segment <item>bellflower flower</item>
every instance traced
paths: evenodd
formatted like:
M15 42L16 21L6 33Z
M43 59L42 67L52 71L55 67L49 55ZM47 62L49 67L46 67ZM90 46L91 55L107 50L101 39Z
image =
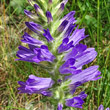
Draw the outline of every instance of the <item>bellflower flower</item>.
M51 88L54 83L54 81L50 78L43 78L37 77L33 75L30 75L28 80L26 82L18 81L18 84L22 87L20 87L17 89L21 92L18 93L26 93L31 94L35 93L39 94L43 94L47 96L50 96L50 92L48 92L48 89Z
M97 80L101 78L101 76L98 76L102 73L98 70L98 66L91 66L87 68L82 68L86 65L90 63L96 58L97 54L97 53L94 48L89 48L88 49L86 45L80 43L80 41L84 39L89 35L85 35L85 29L79 29L79 27L75 25L76 21L76 20L74 16L75 15L75 11L70 12L62 18L61 17L63 11L66 4L68 0L64 0L61 2L58 0L28 0L30 4L34 7L36 14L34 12L34 14L27 10L24 10L24 13L29 17L33 19L35 21L25 22L25 23L28 28L36 34L34 38L32 36L25 32L23 36L22 37L22 42L27 44L28 47L20 46L16 56L20 58L16 60L19 60L33 62L41 67L42 67L42 64L46 64L50 66L45 66L45 70L49 73L50 77L51 78L45 78L37 77L33 75L30 75L28 80L26 82L18 81L18 84L21 86L17 89L21 92L19 93L36 94L41 94L45 96L49 96L49 98L47 97L42 97L47 99L45 100L50 102L54 108L58 110L62 110L70 107L81 108L82 108L84 101L83 101L87 96L88 95L84 92L80 92L80 94L75 94L76 89L81 85L84 83ZM103 110L102 104L99 108L99 110ZM43 103L44 100L41 99ZM109 108L105 109L109 110Z
M19 60L31 62L40 63L38 62L45 61L51 62L56 58L51 54L53 53L49 52L48 47L44 45L40 45L42 46L40 48L30 45L29 44L29 49L25 47L21 46L19 46L19 51L17 52L17 56L21 59L16 59Z
M81 92L79 95L69 99L66 99L66 104L65 105L70 107L81 108L82 108L83 102L84 104L83 98L84 100L87 96L88 95L84 93L86 92Z
M103 104L102 106L101 104L98 109L99 110L104 110ZM109 106L108 108L104 109L107 110L110 110Z
M41 33L43 29L42 26L33 22L25 22L26 25L29 29L38 34L40 34L40 31Z

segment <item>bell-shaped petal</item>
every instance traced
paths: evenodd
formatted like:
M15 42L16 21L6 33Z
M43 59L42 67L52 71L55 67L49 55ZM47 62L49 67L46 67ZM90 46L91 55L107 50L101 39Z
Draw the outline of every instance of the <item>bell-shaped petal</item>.
M84 100L87 96L88 95L84 93L86 92L81 92L80 95L77 96L69 99L66 99L66 101L65 105L70 107L81 108L82 108L83 102L84 104L83 98Z
M45 78L37 77L33 75L30 75L28 80L26 82L18 81L18 84L21 86L17 89L21 92L18 93L26 93L31 94L35 93L38 94L42 94L44 90L45 91L49 89L50 88L51 88L54 83L52 79L50 78Z
M76 82L80 82L82 84L89 81L92 81L100 79L102 77L98 76L102 73L98 70L98 66L92 66L86 69L81 71L80 73L71 75L65 78L71 81L70 85L73 84L78 83Z
M25 61L38 63L44 61L52 62L55 58L55 56L48 50L47 46L43 45L42 44L40 48L32 45L29 45L29 49L25 47L21 46L19 46L19 51L18 51L16 56L17 56L21 59L16 59L19 60Z
M17 47L19 48L18 52L17 52L16 56L20 58L15 60L18 60L30 62L35 62L31 59L36 56L36 55L33 50L27 48L22 46Z
M59 103L57 109L58 110L63 110L63 104Z
M87 48L87 46L83 44L79 44L77 45L69 52L64 56L63 60L66 61L71 58L74 58L81 53L83 53Z
M88 36L89 35L85 35L85 29L78 29L78 26L73 32L71 36L69 36L70 41L71 41L75 42L72 44L76 45L77 44L82 40Z
M64 60L67 62L68 60L72 58L75 59L75 62L73 66L74 67L78 69L82 69L83 66L91 62L96 58L97 54L97 53L94 48L87 48L87 46L82 44L80 44L76 45L75 47L73 47L72 51L68 52L63 59Z
M26 25L29 29L38 34L40 34L40 31L41 33L43 29L41 25L38 24L33 22L25 22Z
M30 44L36 46L42 46L40 45L45 44L39 40L36 39L30 36L29 34L25 32L23 36L21 37L24 39L20 40L24 43Z
M50 42L54 40L50 33L49 29L45 30L44 28L44 31L43 36L48 40L46 41Z

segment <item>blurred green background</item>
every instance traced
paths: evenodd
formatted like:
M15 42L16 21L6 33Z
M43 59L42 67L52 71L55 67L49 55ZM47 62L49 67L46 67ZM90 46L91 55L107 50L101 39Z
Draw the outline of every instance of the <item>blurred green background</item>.
M15 61L16 57L16 53L20 44L21 37L25 31L28 31L25 25L25 21L29 21L28 16L27 18L24 14L24 9L33 10L33 6L32 8L28 3L27 0L0 0L0 60L1 58L0 65L0 110L31 110L31 106L32 106L31 102L35 101L39 101L41 96L37 95L31 95L18 94L17 88L18 86L17 81L20 80L24 81L23 80L27 79L28 75L31 74L37 74L38 76L42 76L44 75L42 70L34 64L26 62ZM103 104L105 108L110 106L110 0L69 0L65 8L64 15L73 10L77 11L76 12L75 16L77 20L77 24L78 24L80 28L86 28L86 33L90 36L84 40L83 43L87 45L89 46L87 47L95 47L98 53L97 58L89 65L93 65L95 64L99 65L99 69L102 73L102 77L100 80L93 82L86 83L83 89L85 90L88 95L88 96L83 107L84 109L82 110L97 110L97 107L101 104ZM41 105L37 104L35 110L37 110L37 108Z

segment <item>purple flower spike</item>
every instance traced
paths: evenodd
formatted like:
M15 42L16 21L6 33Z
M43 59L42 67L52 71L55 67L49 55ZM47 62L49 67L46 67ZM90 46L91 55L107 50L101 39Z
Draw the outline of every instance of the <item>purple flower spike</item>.
M58 106L57 110L63 110L63 104L59 103Z
M65 38L62 43L58 48L58 53L61 53L68 50L73 47L75 47L73 45L73 41L71 41L70 43L68 38Z
M63 31L66 27L68 23L67 19L66 21L65 19L60 25L57 30L57 31L62 32L63 32Z
M99 110L104 110L103 104L102 106L101 104L98 109ZM109 106L108 108L104 109L107 110L110 110Z
M83 102L84 104L83 98L84 100L87 96L88 95L84 93L86 92L81 92L80 95L77 96L70 99L66 99L66 104L65 102L66 106L78 108L82 108Z
M50 78L43 78L37 77L33 75L30 75L28 80L26 82L18 81L18 84L22 87L20 87L17 89L21 91L18 93L24 93L31 94L36 93L37 94L41 94L45 91L49 89L47 88L51 88L54 83L52 79Z
M50 42L54 40L51 35L49 29L45 30L44 28L44 33L43 34L45 38L46 38L48 42Z
M42 26L33 22L25 22L26 26L34 32L38 34L40 34L40 31L41 33L43 29Z
M78 83L76 82L80 82L82 84L89 81L94 81L99 79L102 77L97 77L102 73L98 70L98 66L92 66L86 69L81 71L80 73L71 75L66 78L66 79L71 80L70 86L72 84Z
M51 21L52 23L53 19L51 13L48 11L46 12L46 16L49 24Z
M44 43L32 37L27 33L25 31L25 34L21 37L24 39L20 40L24 43L30 44L36 46L40 46Z

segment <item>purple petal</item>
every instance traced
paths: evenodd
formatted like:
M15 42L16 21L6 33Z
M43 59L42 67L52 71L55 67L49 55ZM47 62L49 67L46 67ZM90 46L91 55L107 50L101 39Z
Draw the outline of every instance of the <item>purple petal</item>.
M49 24L51 21L52 23L53 19L51 13L48 11L46 12L46 16Z
M65 19L60 25L57 30L57 31L62 32L63 32L68 23L67 19L66 21Z
M44 31L43 36L48 40L46 41L50 42L54 40L50 33L49 29L45 30L44 28Z
M103 105L100 105L98 109L99 110L104 110L104 109Z
M68 77L68 80L71 80L71 83L69 84L75 84L77 82L85 83L86 82L91 81L95 79L101 74L98 70L98 66L92 66L88 68L77 74L71 75L72 76Z
M34 32L38 34L40 34L40 31L41 33L43 29L42 26L33 22L25 22L26 26Z
M70 25L67 30L64 34L63 38L64 36L64 38L69 37L71 33L76 25L70 24Z
M68 99L66 99L66 101L65 105L70 107L81 108L82 108L83 102L84 104L83 98L84 100L87 96L88 95L84 93L86 92L81 92L78 96Z
M58 106L57 110L63 110L63 104L59 103Z
M21 37L24 39L20 40L25 43L30 44L36 46L40 46L44 43L32 37L27 33L25 31L25 34Z
M18 82L21 86L21 87L18 88L19 91L20 89L20 93L26 93L30 94L35 93L47 95L47 96L50 95L50 92L46 92L45 89L46 91L49 87L50 89L54 83L52 79L50 78L43 78L37 77L33 75L30 75L28 80L26 81L25 85L22 86L21 83L22 85L22 82Z

